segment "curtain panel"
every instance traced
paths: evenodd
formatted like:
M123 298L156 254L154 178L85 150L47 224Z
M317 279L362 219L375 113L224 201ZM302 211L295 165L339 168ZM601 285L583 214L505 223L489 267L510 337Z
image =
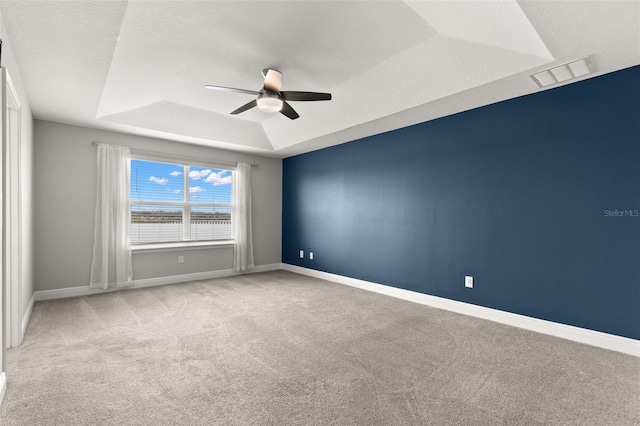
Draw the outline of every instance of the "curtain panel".
M132 275L132 260L130 238L130 219L131 215L129 203L130 161L131 157L129 147L99 144L97 148L97 161L98 171L97 182L93 256L91 269L90 288L105 289L111 287L125 287L133 284Z
M234 263L234 269L239 272L254 268L252 240L251 211L251 190L250 177L251 165L243 163L238 163L236 169L233 173L233 216L232 220L233 224L235 242Z

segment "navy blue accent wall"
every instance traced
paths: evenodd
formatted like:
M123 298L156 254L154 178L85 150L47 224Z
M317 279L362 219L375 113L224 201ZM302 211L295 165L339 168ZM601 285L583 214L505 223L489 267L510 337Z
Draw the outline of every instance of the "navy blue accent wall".
M373 282L636 339L640 339L640 123L640 66L614 73L294 157L283 161L283 262ZM464 288L464 275L474 275L475 289ZM305 259L299 259L299 249L305 250ZM314 260L309 260L308 251L314 251Z

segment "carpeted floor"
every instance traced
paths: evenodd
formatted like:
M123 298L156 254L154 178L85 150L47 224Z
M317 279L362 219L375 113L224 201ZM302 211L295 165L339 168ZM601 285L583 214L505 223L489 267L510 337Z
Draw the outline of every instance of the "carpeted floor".
M23 346L7 351L8 390L0 410L0 425L486 425L591 425L640 425L640 358L625 355L453 313L283 271L265 273L36 303Z

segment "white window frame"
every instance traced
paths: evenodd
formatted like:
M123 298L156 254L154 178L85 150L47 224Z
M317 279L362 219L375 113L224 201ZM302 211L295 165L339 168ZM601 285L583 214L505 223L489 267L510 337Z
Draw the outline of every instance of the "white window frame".
M235 246L234 236L225 240L190 240L190 221L191 207L229 207L231 212L231 228L233 233L234 207L234 199L229 204L215 203L193 203L188 200L189 194L189 166L204 167L220 170L229 170L234 176L237 167L215 162L179 156L165 156L161 154L154 155L137 153L132 149L131 156L131 161L137 160L177 165L183 167L183 198L182 202L161 201L129 200L129 208L131 212L131 206L136 204L153 205L174 205L182 208L183 230L183 241L134 243L130 244L132 251L142 252L170 251L182 248L192 250L214 247ZM231 185L235 183L233 177Z

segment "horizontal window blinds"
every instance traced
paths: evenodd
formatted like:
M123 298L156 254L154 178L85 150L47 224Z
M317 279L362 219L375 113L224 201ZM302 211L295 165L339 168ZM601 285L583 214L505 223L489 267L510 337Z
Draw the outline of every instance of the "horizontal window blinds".
M133 158L131 162L130 204L131 208L131 244L189 241L204 241L229 240L233 238L231 225L232 207L231 201L232 191L232 170L222 169L185 164L157 162Z

